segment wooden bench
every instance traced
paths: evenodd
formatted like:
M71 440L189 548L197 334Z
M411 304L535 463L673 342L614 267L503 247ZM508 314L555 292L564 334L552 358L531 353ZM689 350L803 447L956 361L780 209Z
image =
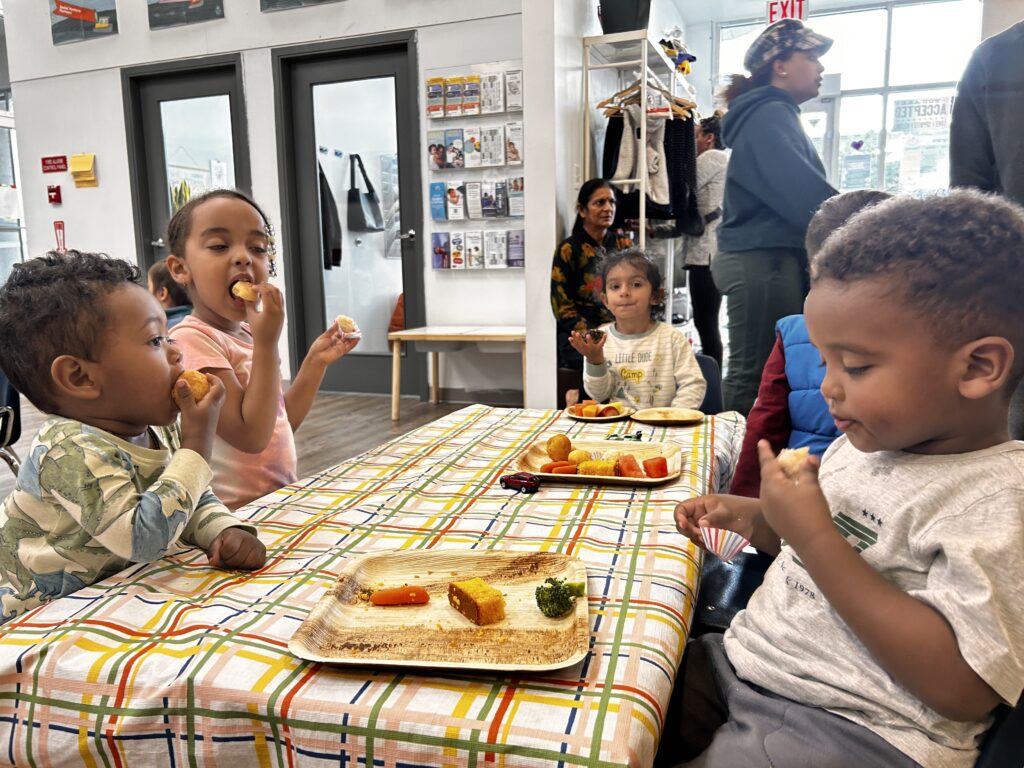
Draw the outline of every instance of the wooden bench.
M388 339L391 344L393 357L392 380L392 421L398 421L400 413L400 375L403 342L422 342L431 356L431 402L437 404L440 400L439 371L439 349L431 348L434 343L441 348L452 344L453 352L470 343L517 343L521 345L524 401L526 394L526 326L425 326L388 333Z

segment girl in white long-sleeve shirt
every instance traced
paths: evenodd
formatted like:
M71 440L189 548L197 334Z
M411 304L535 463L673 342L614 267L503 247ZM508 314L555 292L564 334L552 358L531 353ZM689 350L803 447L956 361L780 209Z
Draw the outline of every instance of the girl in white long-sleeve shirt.
M618 400L634 408L662 407L667 406L697 408L703 400L706 384L687 338L678 330L660 320L664 312L662 278L659 267L639 249L632 248L609 255L601 267L601 298L616 320L601 326L602 334L581 334L573 331L569 343L585 357L584 384L586 392L597 401Z

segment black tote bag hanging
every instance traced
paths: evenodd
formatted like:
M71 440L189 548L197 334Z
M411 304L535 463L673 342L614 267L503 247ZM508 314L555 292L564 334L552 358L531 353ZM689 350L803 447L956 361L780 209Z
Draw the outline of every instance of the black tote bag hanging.
M350 231L362 232L383 231L384 225L380 202L367 175L360 156L356 154L350 154L350 188L348 192L347 213L348 227ZM359 188L356 180L355 169L356 162L368 191L362 192Z

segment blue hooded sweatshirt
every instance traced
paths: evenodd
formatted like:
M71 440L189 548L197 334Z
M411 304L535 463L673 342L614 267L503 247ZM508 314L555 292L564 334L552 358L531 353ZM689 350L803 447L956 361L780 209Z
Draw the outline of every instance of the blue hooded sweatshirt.
M770 85L756 88L734 99L722 122L722 139L732 151L727 172L723 205L723 220L718 230L718 251L740 251L768 248L803 248L808 223L823 201L838 192L827 182L823 165L800 121L797 103L785 90Z

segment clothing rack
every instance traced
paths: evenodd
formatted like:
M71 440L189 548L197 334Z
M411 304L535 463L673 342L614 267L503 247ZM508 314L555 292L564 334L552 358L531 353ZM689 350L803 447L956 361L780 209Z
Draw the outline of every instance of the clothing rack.
M677 71L674 65L657 42L649 38L647 29L583 37L583 103L584 125L583 158L583 180L591 178L591 163L592 149L591 126L592 99L591 92L591 72L603 70L613 70L619 73L621 88L623 74L638 70L640 103L646 107L648 100L649 81L653 79L674 99L689 100L692 109L696 109L696 90ZM639 191L639 222L638 245L643 249L646 245L646 204L648 188L647 174L642 171L637 179L620 180L616 183L636 185ZM665 294L667 321L671 324L673 307L674 251L673 238L666 241ZM645 154L647 150L647 119L640 120L639 146ZM638 169L646 168L646 162L637 162Z

